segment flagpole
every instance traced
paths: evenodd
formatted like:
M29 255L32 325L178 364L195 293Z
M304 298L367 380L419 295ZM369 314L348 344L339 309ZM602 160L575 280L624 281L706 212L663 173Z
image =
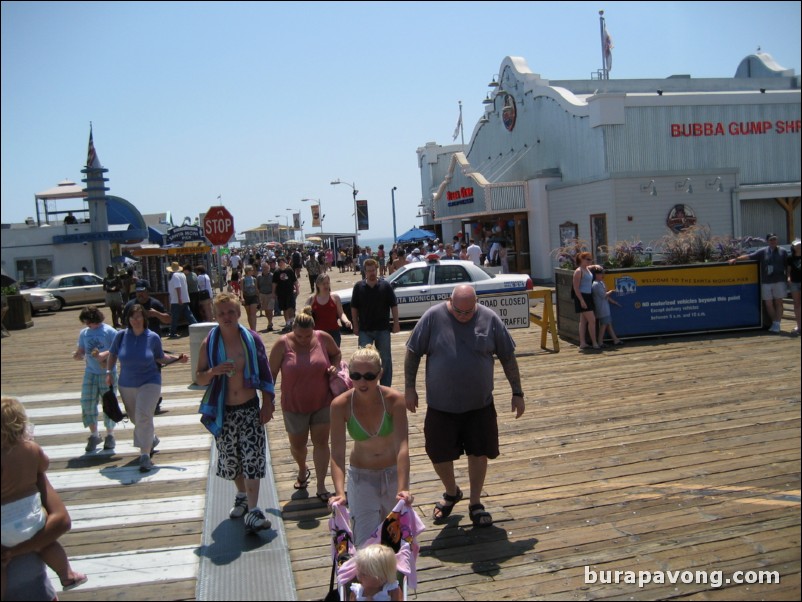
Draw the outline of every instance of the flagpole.
M464 129L463 124L462 103L460 99L459 104L459 120L461 139L461 143L464 147Z
M604 75L603 79L609 79L609 74L606 65L605 33L605 20L603 16L605 11L599 9L600 23L600 39L601 45L602 67L602 71Z

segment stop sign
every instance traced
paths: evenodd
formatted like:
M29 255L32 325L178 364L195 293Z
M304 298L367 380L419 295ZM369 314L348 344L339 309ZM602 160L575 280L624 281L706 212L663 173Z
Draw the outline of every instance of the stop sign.
M233 217L229 211L223 206L214 206L209 209L204 218L204 236L214 245L224 245L234 236L234 226Z

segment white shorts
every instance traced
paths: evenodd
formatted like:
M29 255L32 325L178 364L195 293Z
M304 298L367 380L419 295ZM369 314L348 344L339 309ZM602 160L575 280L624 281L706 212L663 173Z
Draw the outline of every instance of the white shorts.
M775 283L767 283L761 284L761 296L764 301L769 301L775 299L782 299L788 295L788 291L786 282L777 282Z
M30 539L45 526L46 515L42 508L39 491L25 498L2 505L1 538L2 547L12 547Z

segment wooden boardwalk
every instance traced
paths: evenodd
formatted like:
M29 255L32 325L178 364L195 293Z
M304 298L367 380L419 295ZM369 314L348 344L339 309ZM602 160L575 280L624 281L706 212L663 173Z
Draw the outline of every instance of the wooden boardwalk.
M496 520L492 529L472 530L465 502L459 503L446 526L431 525L430 512L443 490L423 450L423 409L410 417L411 476L416 509L427 525L418 562L419 586L409 597L425 600L547 599L594 600L598 599L799 600L800 590L800 340L787 334L794 325L787 310L781 336L749 332L640 341L589 355L563 340L560 354L540 350L540 328L514 331L527 401L526 414L516 421L509 410L509 389L499 367L497 377L501 456L490 464L483 502ZM200 393L188 389L189 366L171 366L164 371L166 413L155 418L162 449L153 459L159 470L143 478L137 471L130 426L119 433L117 453L85 454L78 399L83 367L70 358L80 327L77 308L35 318L35 327L2 339L2 393L26 397L37 437L51 457L51 475L73 515L73 530L61 540L78 568L91 567L88 584L59 596L64 600L150 600L193 599L204 507L209 439L194 413ZM330 571L326 507L292 488L296 472L279 415L268 427L273 466L299 600L321 599L327 591ZM396 385L400 387L407 329L392 338ZM189 337L164 343L172 351L189 352ZM779 583L735 583L741 570L749 580L779 578ZM457 462L458 483L467 490L467 464ZM346 359L355 349L355 337L346 335L342 342ZM334 289L348 286L353 277L335 273ZM649 575L652 584L624 583ZM263 335L269 347L278 335Z

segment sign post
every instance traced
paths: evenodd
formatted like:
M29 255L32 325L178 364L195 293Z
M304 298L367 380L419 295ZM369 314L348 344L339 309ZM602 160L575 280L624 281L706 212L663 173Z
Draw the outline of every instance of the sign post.
M223 206L214 206L209 209L204 218L203 223L203 231L206 238L215 246L225 245L235 234L233 217L229 211Z

